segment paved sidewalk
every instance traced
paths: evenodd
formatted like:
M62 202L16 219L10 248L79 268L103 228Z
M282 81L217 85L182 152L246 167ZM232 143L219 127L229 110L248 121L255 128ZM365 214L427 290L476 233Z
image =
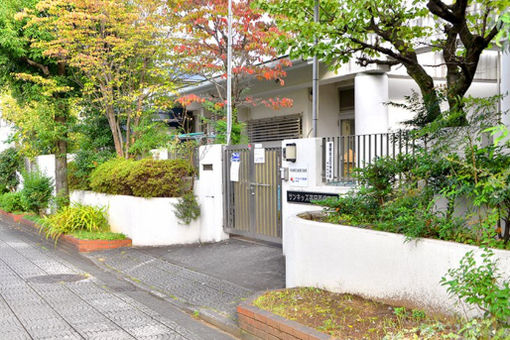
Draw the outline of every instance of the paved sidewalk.
M113 278L111 274L96 273L104 278L99 279L95 274L87 273L75 265L72 255L64 259L65 254L38 242L34 238L13 229L6 224L0 221L0 339L189 339L231 339L231 337L198 321L179 311L169 304L154 297L121 280ZM143 304L132 296L143 298ZM155 308L148 308L151 302ZM93 266L89 264L91 270Z
M258 291L285 287L285 278L284 260L281 248L274 247L233 239L221 243L189 246L119 249L93 253L88 256L98 265L120 274L135 284L148 290L193 313L197 313L206 320L230 332L237 332L237 317L236 308L238 304Z

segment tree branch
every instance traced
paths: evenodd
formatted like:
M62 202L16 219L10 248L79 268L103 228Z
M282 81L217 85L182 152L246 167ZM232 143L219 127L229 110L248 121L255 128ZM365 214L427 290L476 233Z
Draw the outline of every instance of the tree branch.
M30 59L25 57L25 61L31 66L37 67L38 68L42 71L45 76L49 76L50 74L49 68L45 65L38 63Z

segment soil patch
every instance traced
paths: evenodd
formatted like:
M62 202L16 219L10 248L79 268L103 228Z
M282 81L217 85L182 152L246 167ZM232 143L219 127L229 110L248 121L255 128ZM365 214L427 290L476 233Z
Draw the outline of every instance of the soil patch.
M442 335L457 331L455 319L438 316L429 316L420 310L410 310L403 307L395 307L365 299L354 295L334 293L314 288L294 288L267 292L256 299L253 304L257 307L313 328L319 331L340 339L381 339L388 335L399 334L404 338L439 339Z

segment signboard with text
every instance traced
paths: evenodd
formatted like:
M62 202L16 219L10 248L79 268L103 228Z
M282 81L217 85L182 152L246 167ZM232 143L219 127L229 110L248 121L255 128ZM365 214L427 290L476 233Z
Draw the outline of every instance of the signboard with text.
M329 198L337 198L340 196L337 194L325 193L311 192L291 191L287 191L287 202L292 203L308 204L312 204L312 201L318 201L323 200Z

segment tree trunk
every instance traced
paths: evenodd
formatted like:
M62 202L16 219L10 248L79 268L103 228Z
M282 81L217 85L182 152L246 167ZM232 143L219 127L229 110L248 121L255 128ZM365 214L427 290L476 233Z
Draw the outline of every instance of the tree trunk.
M439 99L435 88L433 79L418 62L417 57L415 56L411 59L416 59L414 63L405 63L404 65L409 75L416 82L420 89L421 94L428 114L419 125L425 125L437 119L441 115L441 111Z
M112 135L116 152L118 157L124 157L124 152L123 148L122 137L119 132L119 129L118 122L115 118L115 115L113 111L113 108L109 107L108 109L107 107L107 117Z
M54 119L58 128L62 128L64 132L60 139L56 140L55 161L55 183L57 202L57 209L61 206L65 206L69 204L69 192L67 172L67 128L69 108L66 98L58 98L58 111L56 114ZM65 73L65 63L58 63L58 74L63 76Z

